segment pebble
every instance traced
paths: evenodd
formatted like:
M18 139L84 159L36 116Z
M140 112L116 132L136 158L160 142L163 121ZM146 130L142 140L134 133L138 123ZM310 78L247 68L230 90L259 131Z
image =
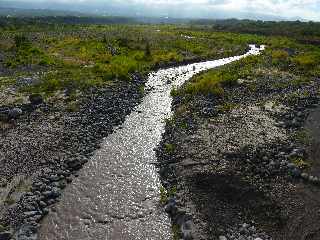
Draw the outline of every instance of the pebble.
M40 212L36 211L31 211L27 212L24 212L24 215L27 217L32 217L38 214Z

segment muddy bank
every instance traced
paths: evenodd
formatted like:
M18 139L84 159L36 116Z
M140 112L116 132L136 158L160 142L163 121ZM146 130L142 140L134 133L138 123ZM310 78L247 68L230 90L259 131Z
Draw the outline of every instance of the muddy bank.
M288 73L274 74L269 66L265 66L264 73L245 79L240 79L237 86L225 89L226 96L222 98L211 96L178 96L174 98L173 108L175 115L167 124L162 143L158 149L158 155L161 179L167 191L166 211L171 215L176 231L177 238L184 236L188 239L191 231L193 239L251 239L255 240L266 239L286 240L319 239L320 202L319 161L318 153L319 135L317 130L319 126L318 119L319 90L320 80L313 77L310 82L299 86L294 84L295 76ZM279 82L283 87L279 88Z

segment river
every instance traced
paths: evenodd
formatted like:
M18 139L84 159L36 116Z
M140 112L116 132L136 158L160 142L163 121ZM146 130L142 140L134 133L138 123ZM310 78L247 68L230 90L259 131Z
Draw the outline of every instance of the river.
M60 201L43 221L39 233L39 239L44 240L136 240L158 239L165 240L172 238L170 220L159 203L159 197L160 181L154 164L157 160L154 150L161 140L161 136L165 127L165 120L171 116L171 101L170 92L173 87L179 87L186 81L199 72L230 63L250 55L257 55L260 51L264 50L264 46L257 47L250 44L250 50L244 55L217 60L198 63L177 67L165 69L150 73L145 89L147 93L142 102L126 119L123 125L119 126L114 132L104 139L101 147L84 167L79 171L79 175L65 190Z

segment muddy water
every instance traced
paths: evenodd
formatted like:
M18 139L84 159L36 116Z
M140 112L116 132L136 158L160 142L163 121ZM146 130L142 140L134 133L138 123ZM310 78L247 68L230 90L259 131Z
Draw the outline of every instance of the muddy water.
M251 46L251 50L245 55L218 60L199 63L173 68L161 70L150 75L145 88L150 90L141 103L126 119L122 126L117 129L105 139L101 147L87 164L79 173L79 177L72 182L65 191L60 202L55 207L55 212L51 212L48 217L44 219L39 234L39 239L44 240L105 240L162 239L160 240L172 239L170 221L159 204L159 195L160 183L156 169L153 164L156 160L154 149L160 141L165 124L163 120L171 116L171 101L170 92L173 87L178 87L194 75L202 71L229 63L252 54L258 54L260 49Z

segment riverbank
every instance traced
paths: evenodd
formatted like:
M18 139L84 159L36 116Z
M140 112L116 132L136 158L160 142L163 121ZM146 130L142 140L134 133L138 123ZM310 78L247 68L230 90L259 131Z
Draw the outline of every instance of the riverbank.
M30 234L28 239L32 239L32 234L36 232L40 221L49 211L48 207L57 202L63 188L77 176L77 172L99 146L101 139L113 131L113 127L122 123L125 118L140 101L143 95L142 88L145 81L142 76L134 75L132 81L105 88L95 89L84 96L74 112L64 111L64 106L41 104L33 107L27 112L23 107L24 115L13 125L8 123L2 133L1 144L2 148L1 160L3 164L1 173L2 189L1 224L2 228L9 226L15 230L22 226L18 234L21 239ZM12 181L6 183L6 179Z
M320 195L318 167L320 160L316 153L319 135L309 136L310 129L315 129L318 113L320 79L316 77L308 77L308 81L301 81L300 76L292 74L289 70L276 68L270 61L253 62L254 69L231 85L224 87L222 94L191 94L189 88L194 92L200 85L195 85L191 88L189 83L174 93L173 109L175 113L172 119L168 120L162 142L158 149L158 160L162 182L166 190L163 192L166 211L171 215L177 239L190 239L192 234L193 239L254 239L298 240L307 239L318 239L320 233L318 228L320 204L318 200ZM215 70L222 73L227 70L222 69ZM190 81L197 82L197 77ZM314 135L318 131L311 130Z

